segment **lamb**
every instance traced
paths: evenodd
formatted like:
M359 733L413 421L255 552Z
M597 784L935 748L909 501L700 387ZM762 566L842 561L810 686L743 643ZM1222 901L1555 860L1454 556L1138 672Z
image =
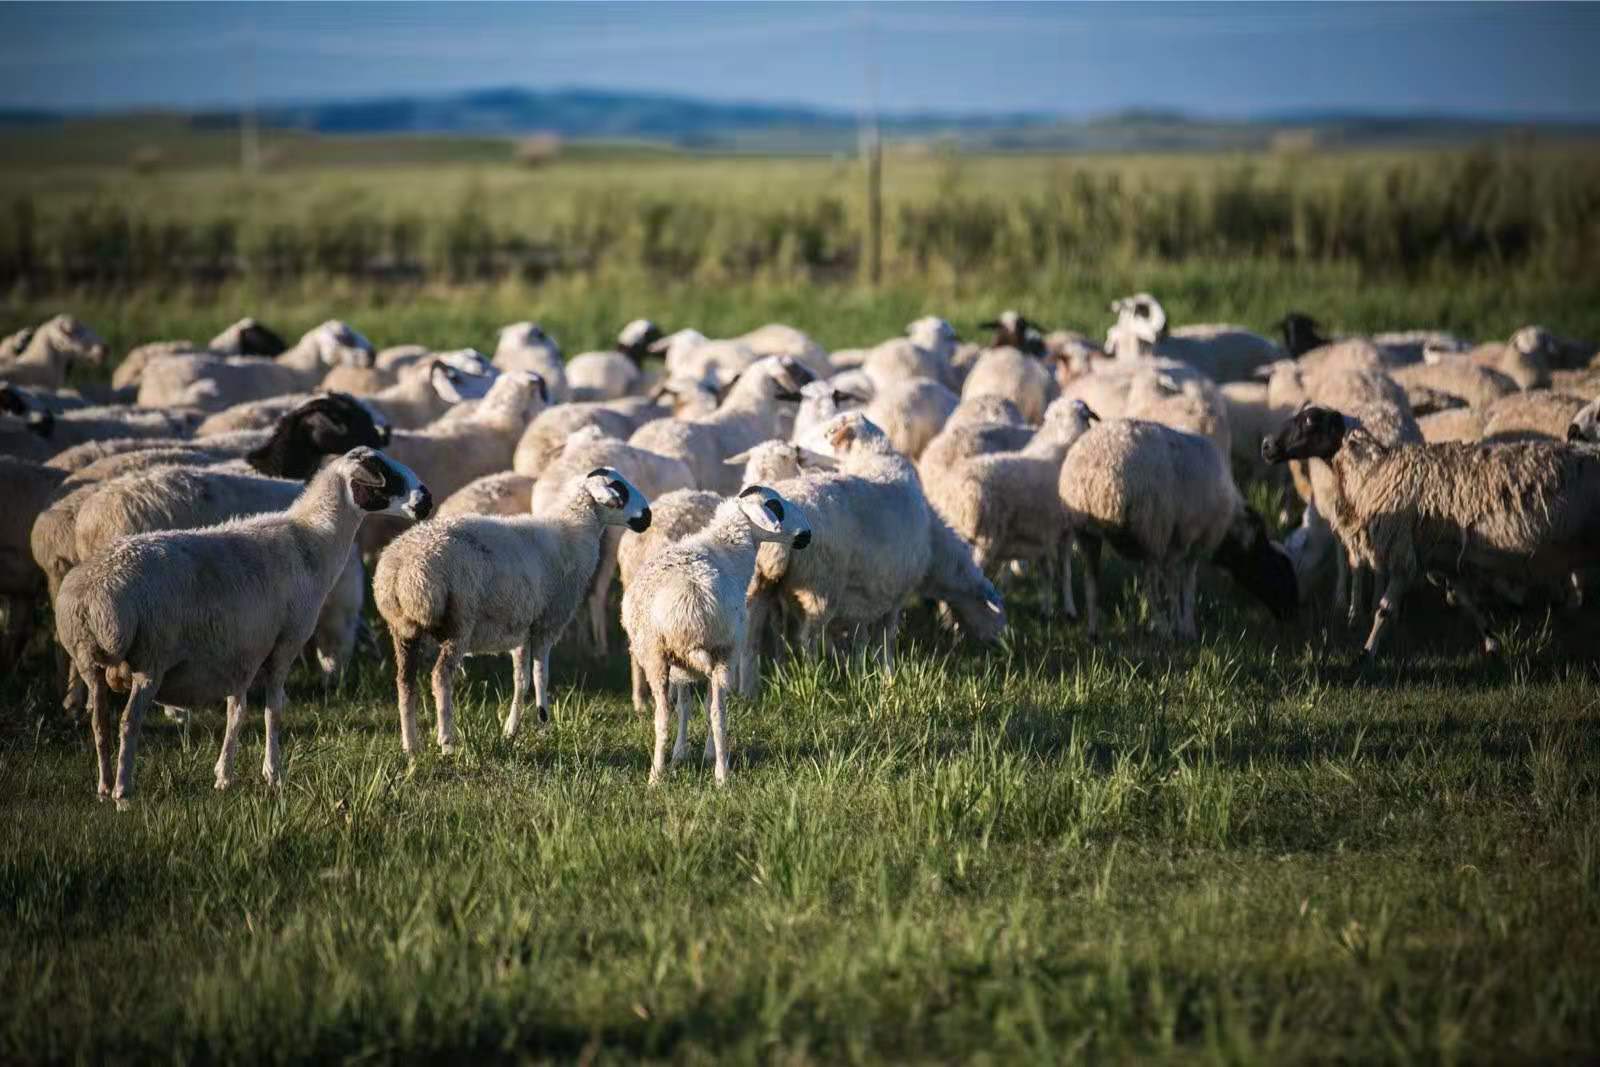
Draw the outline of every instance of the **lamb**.
M1218 383L1249 379L1260 367L1284 359L1284 352L1272 341L1242 327L1231 325L1199 325L1170 330L1166 314L1160 303L1146 292L1113 302L1110 310L1118 315L1118 321L1108 334L1106 348L1120 360L1136 359L1142 356L1156 355L1187 363Z
M928 480L925 487L929 504L972 547L975 564L991 578L1003 562L1011 560L1034 561L1042 558L1060 567L1066 523L1056 491L1063 461L1077 441L1099 417L1081 401L1056 400L1047 411L1044 426L1022 450L969 457ZM1070 615L1077 614L1069 585L1060 585L1063 608Z
M36 519L59 494L67 473L41 465L0 456L0 484L5 486L6 504L0 519L0 608L4 614L4 625L0 637L0 672L9 673L20 659L31 633L34 605L46 586L44 573L34 561L29 546L31 530Z
M193 406L213 413L243 402L310 390L320 382L328 367L342 363L368 367L374 359L371 343L346 323L331 320L306 333L294 347L272 360L205 355L175 354L150 360L141 375L137 403L145 407Z
M625 590L622 612L632 654L642 666L655 702L655 740L649 782L659 784L665 772L670 683L691 673L709 681L709 747L714 748L716 782L722 786L728 779L726 700L750 635L746 593L755 570L758 549L764 542L802 551L811 541L811 528L801 510L770 488L754 485L719 506L709 524L699 532L666 546L647 560ZM674 764L687 753L687 693L681 689L678 704L678 738L673 750Z
M108 354L107 346L94 332L71 315L61 313L25 334L13 335L15 354L0 362L0 377L18 386L52 389L61 388L71 367L77 364L102 365ZM15 341L25 341L19 347Z
M1101 544L1108 540L1125 558L1144 563L1151 612L1158 634L1175 630L1180 639L1196 638L1195 599L1198 563L1209 556L1281 617L1292 609L1298 592L1293 566L1284 550L1268 541L1261 518L1247 507L1234 484L1224 457L1202 437L1140 420L1108 420L1086 432L1067 455L1059 476L1059 495L1070 534L1085 559L1084 587L1087 633L1093 638L1099 627L1098 588Z
M1559 441L1566 439L1568 427L1584 405L1583 399L1543 389L1534 389L1526 392L1510 394L1497 400L1487 408L1482 436L1485 441L1493 443L1542 439Z
M586 470L601 468L626 470L645 497L653 499L670 491L695 488L695 474L684 460L650 451L588 429L576 434L561 455L541 472L534 484L530 501L531 512L538 517L564 506L570 484ZM607 531L602 545L598 565L592 570L593 584L588 597L588 616L590 637L596 654L603 657L609 650L607 623L610 616L610 592L616 569L621 531Z
M542 379L530 372L501 373L469 419L437 423L423 429L394 431L385 452L415 471L444 499L479 477L505 470L526 427L545 404ZM396 536L402 527L392 519L380 519L367 523L361 533L361 545L365 554L375 553Z
M806 368L788 357L766 357L743 374L718 409L710 415L693 421L662 419L644 426L629 438L629 444L686 461L693 472L697 487L731 494L737 490L737 472L725 466L725 458L767 439L789 437L794 416L784 408L800 400L800 389L814 378Z
M1040 360L1015 348L1003 347L987 349L980 355L963 383L961 396L963 400L985 395L1002 397L1015 403L1028 423L1037 425L1043 417L1044 410L1057 393L1057 386L1051 373Z
M919 472L925 481L965 458L985 454L1020 450L1033 438L1034 431L1023 423L1020 412L1011 401L997 397L981 396L961 401L938 434L925 447L917 460Z
M260 680L266 689L264 778L270 787L283 780L278 727L286 705L284 685L290 667L316 627L316 611L343 571L360 522L369 514L401 514L421 520L431 511L431 496L411 471L369 448L352 450L319 473L287 510L200 530L147 533L124 540L67 576L57 602L57 635L81 677L90 680L90 712L97 753L99 795L126 807L134 792L133 761L143 717L152 700L187 708L227 698L227 724L214 778L219 789L230 787L248 688ZM114 781L111 754L109 685L128 692Z
M568 399L569 391L561 349L554 339L535 322L523 321L500 328L492 361L495 368L502 372L515 370L528 371L539 375L545 380L552 403L563 403Z
M1465 585L1486 578L1507 577L1517 581L1565 582L1574 569L1600 561L1600 453L1559 443L1540 441L1509 444L1442 444L1394 449L1372 439L1355 420L1335 409L1313 406L1298 412L1277 436L1262 443L1267 459L1316 457L1328 463L1352 489L1347 505L1377 566L1382 591L1362 656L1370 663L1396 618L1404 595L1417 574L1442 574L1452 597L1477 623L1486 654L1498 650L1484 618L1467 596Z
M585 427L595 426L607 436L626 439L641 427L662 416L665 411L652 405L645 407L625 407L620 404L597 402L573 402L546 409L533 419L515 447L512 466L517 473L534 478L562 451L571 436Z
M451 752L457 741L453 717L453 678L465 655L511 652L514 674L512 705L504 723L504 736L511 739L519 729L531 662L535 704L541 724L549 721L548 673L550 649L574 615L598 563L602 536L608 527L624 525L637 532L648 529L651 519L648 500L615 470L601 467L568 485L562 504L541 518L468 516L418 526L395 540L380 559L374 577L375 600L395 640L402 749L409 755L416 751L416 695L411 682L426 643L438 644L432 682L437 714L437 742L442 751Z
M565 368L571 401L601 401L621 398L637 391L643 379L642 362L662 335L658 325L647 319L638 319L630 322L620 330L614 351L583 353L568 361Z

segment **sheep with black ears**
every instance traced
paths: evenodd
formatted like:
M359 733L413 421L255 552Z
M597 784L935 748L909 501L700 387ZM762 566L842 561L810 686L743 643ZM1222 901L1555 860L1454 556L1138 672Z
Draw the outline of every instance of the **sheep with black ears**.
M649 502L615 470L600 468L568 484L564 502L541 517L504 518L472 515L418 526L395 540L379 560L374 576L374 597L395 641L402 746L407 755L416 752L416 694L411 681L426 644L438 645L432 677L437 717L437 743L446 753L455 747L453 673L465 655L511 652L514 672L513 700L502 732L510 739L519 729L530 672L539 721L549 721L548 669L550 649L574 616L598 564L603 532L613 525L643 532L651 523Z
M803 512L772 489L757 485L722 503L705 529L665 548L647 560L624 592L622 612L631 652L643 668L655 705L655 740L649 782L658 783L665 772L670 687L676 677L700 676L709 682L709 746L714 750L716 783L727 781L726 703L750 633L746 595L763 542L801 550L811 542L811 529ZM672 754L675 763L686 754L687 694L680 691L678 738Z
M342 572L361 521L370 514L402 514L420 520L432 510L430 494L411 471L369 448L354 449L321 471L287 510L199 530L149 533L126 539L68 575L57 601L57 635L81 677L89 680L91 721L96 745L99 795L125 805L133 793L133 762L143 716L154 700L187 708L227 699L227 725L215 772L218 789L230 786L248 688L264 683L266 702L263 778L272 786L283 779L278 727L286 706L285 683L290 668L315 629L318 608ZM128 692L114 777L111 755L110 687Z

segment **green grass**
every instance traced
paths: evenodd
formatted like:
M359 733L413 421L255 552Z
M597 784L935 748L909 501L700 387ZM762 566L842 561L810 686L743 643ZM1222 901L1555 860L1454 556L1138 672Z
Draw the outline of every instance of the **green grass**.
M623 665L557 656L554 724L505 743L496 730L510 691L505 661L472 660L461 706L462 752L402 759L387 670L366 664L332 697L303 680L290 697L286 787L272 794L251 774L226 796L210 789L221 716L148 723L139 761L140 798L127 815L93 801L92 750L84 730L63 723L37 673L6 679L0 741L0 1060L586 1058L813 1062L1095 1059L1481 1061L1581 1058L1600 1045L1600 739L1593 648L1567 646L1530 624L1502 663L1475 662L1465 629L1439 617L1410 627L1399 659L1362 679L1309 630L1272 628L1219 587L1205 598L1206 643L1174 649L1142 635L1131 590L1113 603L1117 623L1100 646L1037 618L1030 593L1015 599L1019 623L1004 649L975 653L918 626L894 680L857 664L784 667L760 702L733 709L734 778L719 792L696 758L648 790L649 725L628 709ZM240 760L261 754L254 728Z

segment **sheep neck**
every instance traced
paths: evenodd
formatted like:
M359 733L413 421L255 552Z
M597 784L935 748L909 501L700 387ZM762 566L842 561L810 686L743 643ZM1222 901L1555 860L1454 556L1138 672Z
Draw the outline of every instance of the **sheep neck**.
M319 473L289 507L288 514L297 524L312 531L318 538L329 544L346 548L352 543L365 514L353 505L345 480L347 475L336 465L331 465Z

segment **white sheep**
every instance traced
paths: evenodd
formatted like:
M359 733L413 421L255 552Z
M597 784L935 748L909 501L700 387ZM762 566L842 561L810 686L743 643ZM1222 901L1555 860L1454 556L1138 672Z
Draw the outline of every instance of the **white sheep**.
M61 313L35 328L12 335L6 348L15 351L0 354L0 377L18 386L58 390L64 384L68 369L77 364L99 366L106 362L108 347L92 330L71 315Z
M494 367L500 371L528 371L539 375L546 381L551 403L563 403L569 398L569 388L561 350L556 341L536 322L523 321L502 327L498 333L496 347L492 360Z
M1098 587L1101 545L1108 541L1128 560L1145 564L1147 594L1156 630L1190 640L1196 636L1195 601L1198 563L1211 557L1281 617L1293 609L1298 587L1290 557L1267 539L1261 518L1247 508L1233 481L1225 458L1204 438L1155 423L1124 419L1104 421L1083 434L1067 455L1060 471L1058 489L1068 529L1085 559L1084 593L1087 633L1097 635L1099 623Z
M654 699L656 733L649 781L657 784L665 773L670 688L675 676L695 675L708 680L709 745L714 749L716 782L724 785L728 776L726 704L750 632L746 598L761 543L779 544L792 549L805 549L811 540L811 529L802 511L770 488L752 485L720 506L706 528L664 548L647 560L624 592L622 613L632 655L641 664ZM686 755L687 701L683 693L678 702L678 738L673 750L674 763Z
M349 324L332 319L309 331L291 349L272 359L186 354L173 354L152 359L144 369L139 381L138 404L145 407L190 406L214 412L243 402L310 390L320 383L328 368L340 363L369 366L374 359L372 344Z
M650 527L650 503L615 470L600 468L568 484L563 502L540 517L467 516L420 525L395 540L379 560L374 576L374 597L395 641L402 748L409 755L417 750L414 673L427 644L438 645L432 676L437 716L437 742L442 751L452 751L457 741L453 715L453 680L456 669L466 655L511 652L514 675L512 704L503 727L504 737L513 738L519 728L530 672L539 722L549 720L548 670L550 649L576 612L598 562L602 534L613 525L641 531Z
M569 439L580 430L593 425L607 436L626 439L642 426L665 415L665 409L654 406L631 405L624 402L575 402L554 406L542 411L531 421L514 449L512 468L520 474L535 478L564 449Z
M440 519L464 515L494 515L509 516L527 514L530 509L534 478L511 471L503 471L477 478L453 493L439 505L435 516Z
M1494 444L1528 440L1565 440L1570 425L1586 404L1582 398L1563 394L1547 389L1531 389L1525 392L1509 394L1493 402L1484 411L1483 439Z
M961 401L940 431L926 446L917 459L919 472L925 480L962 459L988 453L1020 450L1030 441L1035 431L1024 424L1020 412L1011 401L998 397L980 396Z
M625 325L619 333L614 351L582 353L567 361L565 369L570 397L573 401L601 401L617 399L638 391L643 379L642 362L662 335L658 325L647 319L636 319Z
M961 395L963 400L981 396L995 396L1010 400L1015 403L1027 422L1036 425L1043 418L1044 410L1059 391L1053 376L1042 360L1011 347L985 349L977 358L963 384Z
M1273 341L1242 327L1228 324L1209 324L1170 329L1166 313L1158 301L1148 293L1140 293L1111 303L1111 311L1119 316L1117 322L1108 333L1106 350L1114 353L1118 360L1128 360L1153 355L1176 360L1190 365L1218 383L1248 379L1261 367L1285 359L1285 352Z
M770 438L787 438L792 430L795 404L800 400L800 391L813 377L807 369L789 357L767 357L746 370L715 412L691 421L663 419L644 425L628 439L630 444L664 455L677 457L687 462L694 473L697 487L729 494L738 489L737 472L723 462L729 456Z
M97 753L99 795L126 804L133 793L133 761L143 716L153 701L190 708L226 698L227 723L215 775L218 789L229 787L249 688L260 682L266 690L264 778L272 786L283 779L278 727L286 706L285 679L316 626L317 611L344 568L361 521L370 514L402 514L417 520L431 511L430 494L411 471L370 449L361 447L326 467L285 512L257 516L202 530L149 533L126 539L74 570L63 583L57 602L57 636L81 676L90 680L90 712ZM111 758L110 686L128 692L114 782Z

